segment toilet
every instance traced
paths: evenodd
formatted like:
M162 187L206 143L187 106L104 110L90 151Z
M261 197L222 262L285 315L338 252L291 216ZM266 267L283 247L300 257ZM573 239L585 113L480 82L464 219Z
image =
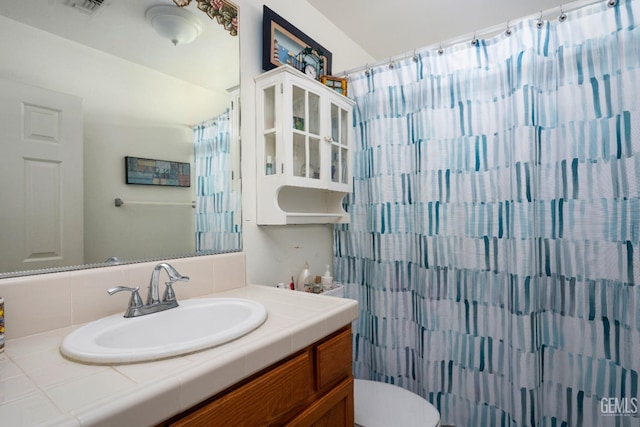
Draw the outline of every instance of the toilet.
M363 427L440 427L440 415L437 409L429 402L416 394L395 385L373 381L356 379L354 383L354 405L355 425Z

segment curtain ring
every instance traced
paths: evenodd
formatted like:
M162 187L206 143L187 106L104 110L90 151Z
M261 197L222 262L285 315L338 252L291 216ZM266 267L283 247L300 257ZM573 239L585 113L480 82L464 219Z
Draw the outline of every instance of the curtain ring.
M437 51L438 55L443 55L444 51L444 50L442 46L442 45L441 43Z
M416 53L416 49L415 48L413 52L413 56L412 58L414 62L418 62L419 60L419 59Z
M608 3L608 7L615 7L617 5L618 1L616 0L609 0Z
M388 64L389 69L393 69L394 67L394 63L391 57L389 59L389 66Z
M471 43L474 47L475 46L478 44L478 41L476 37L476 33L474 31L473 40L472 38Z
M507 36L511 36L512 32L512 30L509 24L509 21L507 21L507 27L505 33Z
M567 17L567 15L563 10L561 4L560 9L560 14L557 21L562 22L566 21Z
M365 74L368 78L370 75L370 69L367 63L365 66Z
M540 13L540 17L539 17L537 22L536 24L537 28L542 29L544 25L543 16L542 10Z

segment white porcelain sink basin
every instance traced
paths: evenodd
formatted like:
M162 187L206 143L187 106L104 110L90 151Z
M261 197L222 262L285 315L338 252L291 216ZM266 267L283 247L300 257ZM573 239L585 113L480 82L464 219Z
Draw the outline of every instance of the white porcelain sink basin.
M220 345L235 339L256 329L265 321L267 314L265 307L259 303L250 300L231 298L205 298L181 301L179 306L165 311L132 318L124 318L122 314L106 317L90 323L70 333L63 341L60 351L64 356L77 361L98 364L127 363L154 360L188 353Z

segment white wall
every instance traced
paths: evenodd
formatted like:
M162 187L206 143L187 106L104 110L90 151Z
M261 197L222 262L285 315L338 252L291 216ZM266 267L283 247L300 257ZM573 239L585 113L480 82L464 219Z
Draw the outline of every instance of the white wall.
M241 98L242 134L243 216L243 249L246 255L248 283L271 284L290 281L292 275L296 277L307 259L313 273L321 275L326 264L332 264L333 225L286 226L256 226L256 177L255 140L255 88L254 77L262 73L262 7L263 3L332 53L332 74L372 62L372 58L305 1L275 0L268 1L238 0L240 15Z

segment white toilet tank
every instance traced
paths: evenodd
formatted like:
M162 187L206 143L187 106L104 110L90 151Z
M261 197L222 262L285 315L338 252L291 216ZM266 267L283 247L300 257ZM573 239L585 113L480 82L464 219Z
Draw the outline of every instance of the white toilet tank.
M372 381L355 379L354 384L354 409L356 426L371 427L440 427L440 415L436 408L429 402L416 394L395 385Z

